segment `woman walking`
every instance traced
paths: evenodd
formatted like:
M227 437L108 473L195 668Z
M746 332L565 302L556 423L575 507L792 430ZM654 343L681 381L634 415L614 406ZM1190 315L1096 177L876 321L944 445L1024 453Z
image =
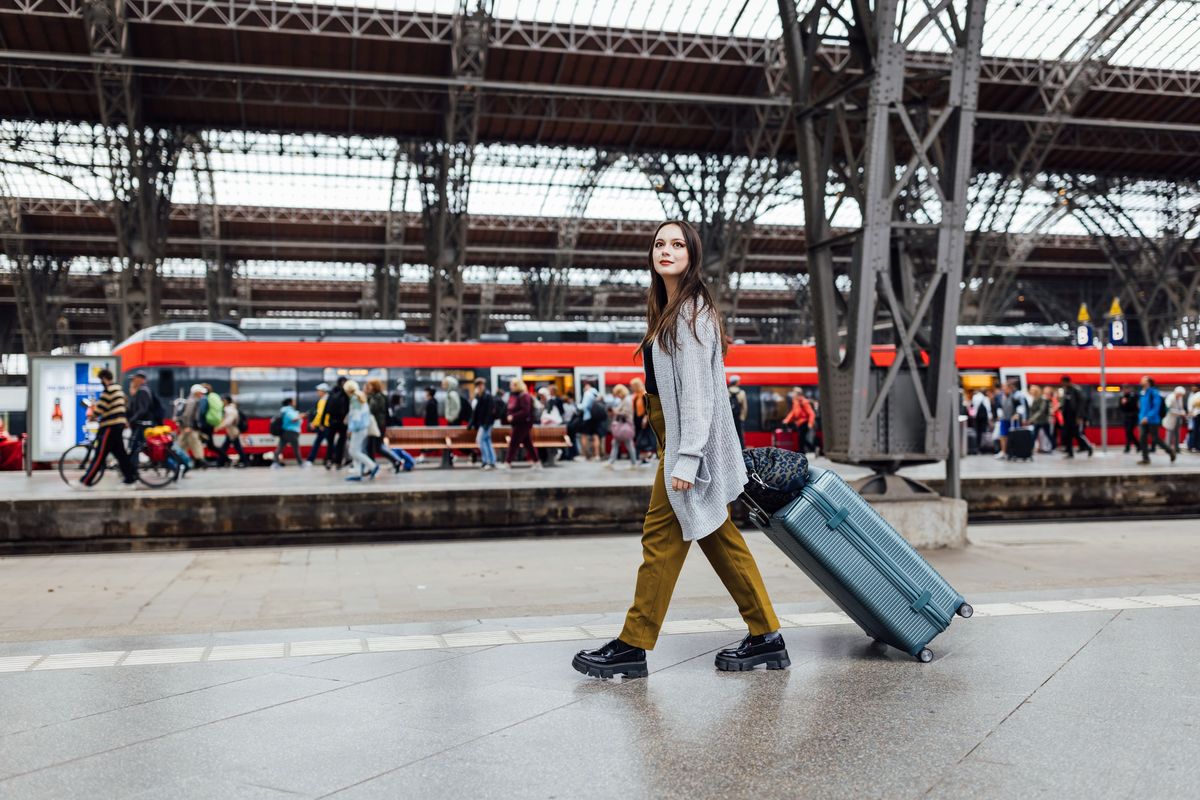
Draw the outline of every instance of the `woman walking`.
M755 561L729 514L729 503L742 492L747 477L728 401L723 360L726 344L721 321L701 275L701 243L697 233L687 222L671 221L659 225L649 251L651 282L648 298L647 332L639 348L644 360L650 423L659 445L659 463L643 528L643 563L638 571L634 599L619 637L597 649L578 652L573 661L574 669L599 678L647 676L646 650L655 646L677 578L693 540L699 540L701 549L735 601L750 631L738 646L717 652L717 669L743 671L761 664L777 670L791 665L777 620Z
M519 448L524 445L534 468L542 467L537 451L532 442L532 429L534 422L534 410L533 401L523 380L514 378L510 384L510 393L507 405L507 414L512 430L504 465L506 469L510 467Z
M220 457L225 457L224 463L228 463L227 452L231 446L238 455L238 460L234 466L238 468L246 468L249 464L247 455L244 450L240 437L241 433L241 416L239 408L231 395L226 395L224 399L223 416L217 430L223 430L225 435L224 441L217 452Z
M373 420L371 415L366 396L359 388L357 382L348 379L343 388L349 400L350 409L346 419L346 424L349 434L348 448L352 466L359 465L360 473L347 477L346 481L361 481L365 477L373 481L381 467L367 454L367 445Z
M614 412L612 431L613 442L610 455L605 468L614 469L619 456L620 450L624 447L630 459L630 467L636 469L638 462L637 449L635 443L634 410L633 401L628 388L621 383L613 388L613 395L618 401L618 405Z
M413 470L414 459L404 450L393 450L387 441L386 434L388 419L388 406L385 388L381 379L372 379L368 381L366 394L369 409L374 423L370 428L367 447L369 458L373 461L381 454L392 464L395 472L400 472L402 468L406 471Z
M634 415L635 445L638 457L637 465L641 466L647 464L648 460L643 454L655 450L652 430L650 428L646 405L646 391L644 382L639 378L633 378L630 382L631 395Z
M1034 428L1035 446L1040 453L1053 453L1053 440L1050 427L1050 402L1045 398L1041 387L1034 385L1030 387L1031 404L1030 402L1029 424Z

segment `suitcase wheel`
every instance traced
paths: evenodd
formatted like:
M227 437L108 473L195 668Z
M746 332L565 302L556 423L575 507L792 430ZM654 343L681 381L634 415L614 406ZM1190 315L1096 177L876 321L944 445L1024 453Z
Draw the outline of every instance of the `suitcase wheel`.
M927 648L925 648L918 653L916 657L921 663L928 663L932 661L934 656L932 651Z
M964 602L956 611L957 614L964 619L972 617L974 612L972 606Z

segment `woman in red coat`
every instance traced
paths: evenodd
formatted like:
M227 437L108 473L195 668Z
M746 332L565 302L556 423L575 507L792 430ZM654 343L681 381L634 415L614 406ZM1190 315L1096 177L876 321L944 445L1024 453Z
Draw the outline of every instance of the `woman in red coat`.
M511 392L508 400L507 409L512 431L506 455L504 467L508 468L513 461L518 448L524 444L534 468L538 470L542 466L537 451L534 447L531 434L534 421L534 408L532 398L527 390L526 384L520 379L513 379L510 385Z

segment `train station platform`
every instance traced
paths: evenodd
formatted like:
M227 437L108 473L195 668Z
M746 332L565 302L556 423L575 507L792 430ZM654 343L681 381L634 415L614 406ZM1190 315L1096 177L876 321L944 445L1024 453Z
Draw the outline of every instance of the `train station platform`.
M0 474L0 553L19 553L390 540L639 532L655 467L631 469L626 461L613 470L580 460L537 471L525 465L486 473L461 461L453 470L422 463L413 472L396 474L385 468L374 482L347 483L344 472L299 468L192 471L184 480L163 489L121 487L116 476L107 475L98 486L87 489L70 488L53 472ZM1068 460L1057 454L1040 456L1028 462L1007 462L987 456L968 457L962 461L962 487L972 521L1200 514L1200 456L1184 453L1174 465L1160 455L1150 467L1136 465L1137 455L1112 452ZM903 471L940 491L945 466L934 464ZM815 459L813 463L832 468L850 480L868 475L866 470Z
M623 536L13 557L0 557L0 581L11 601L0 607L0 792L4 798L348 798L459 797L797 798L1193 798L1200 773L1195 720L1200 711L1200 638L1186 634L1200 626L1200 544L1187 520L972 525L973 548L930 552L931 562L976 605L975 618L956 621L932 646L938 656L929 664L873 646L760 534L747 535L781 619L793 666L785 671L722 673L713 668L713 653L744 633L735 608L702 557L688 559L646 679L603 682L574 672L570 655L616 635L639 561L637 539Z

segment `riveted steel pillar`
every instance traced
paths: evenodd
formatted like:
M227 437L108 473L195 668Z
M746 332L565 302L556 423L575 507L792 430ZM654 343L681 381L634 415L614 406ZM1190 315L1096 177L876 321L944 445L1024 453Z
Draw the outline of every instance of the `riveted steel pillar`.
M880 0L874 3L819 0L801 17L792 0L779 0L791 83L795 103L797 148L803 180L808 261L819 370L825 450L831 458L889 472L906 465L945 460L957 414L958 382L954 358L965 233L966 202L984 16L982 0L954 3L901 4L898 0ZM923 31L950 49L944 96L926 95L916 81L906 81L908 52ZM832 235L832 216L847 202L859 206L862 226L848 234ZM832 256L836 248L853 254L848 272L838 273ZM821 47L833 38L841 48Z

